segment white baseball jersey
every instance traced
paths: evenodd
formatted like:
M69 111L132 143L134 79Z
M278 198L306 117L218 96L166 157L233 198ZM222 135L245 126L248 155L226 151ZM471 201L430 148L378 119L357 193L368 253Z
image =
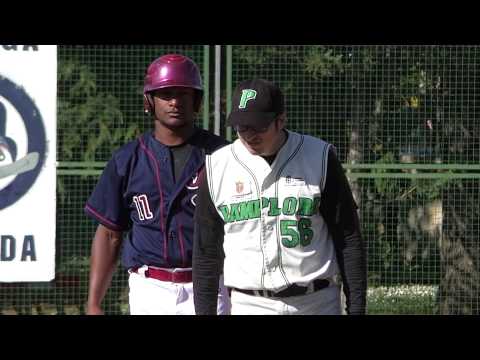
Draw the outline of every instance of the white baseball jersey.
M331 278L338 274L338 267L333 242L324 220L318 211L327 171L328 152L331 145L319 139L288 131L288 139L277 155L274 162L270 165L261 157L250 154L239 139L232 144L222 148L206 158L208 184L211 198L224 222L225 235L224 240L224 281L226 286L243 289L264 289L279 291L294 283L305 286L313 280L319 278Z

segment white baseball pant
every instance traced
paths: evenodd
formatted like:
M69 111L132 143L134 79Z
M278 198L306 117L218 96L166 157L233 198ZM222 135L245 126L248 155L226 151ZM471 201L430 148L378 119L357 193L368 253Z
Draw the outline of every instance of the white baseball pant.
M306 295L296 296L281 298L258 296L246 294L238 291L233 290L231 294L231 314L234 315L342 315L341 306L340 286L333 284L331 286Z
M166 281L162 281L152 278L147 278L139 273L131 272L129 276L129 306L131 315L195 315L193 296L193 283L175 283ZM223 276L220 279L220 289L218 299L217 311L218 315L226 315L230 314L230 300L227 288L223 284Z

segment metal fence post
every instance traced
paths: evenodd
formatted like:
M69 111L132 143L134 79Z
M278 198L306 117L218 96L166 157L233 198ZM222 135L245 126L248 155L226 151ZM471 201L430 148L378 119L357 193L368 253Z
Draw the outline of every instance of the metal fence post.
M216 135L220 135L220 129L221 107L221 45L215 45L215 101L214 132Z
M204 45L203 50L203 81L204 85L203 104L203 128L209 131L209 80L210 58L209 53L210 49L210 45Z
M232 88L232 45L227 45L226 50L226 114L227 116L231 113ZM232 139L232 129L230 126L226 126L226 139L230 142Z

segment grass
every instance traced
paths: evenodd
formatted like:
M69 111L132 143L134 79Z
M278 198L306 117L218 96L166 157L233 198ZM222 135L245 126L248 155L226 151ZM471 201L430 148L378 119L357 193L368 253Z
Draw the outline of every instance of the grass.
M432 315L437 313L436 294L438 290L438 286L417 285L401 285L397 286L368 287L367 296L367 311L368 315ZM37 314L48 315L63 314L70 315L83 314L83 304L66 304L60 309L54 304L46 303L49 301L44 301L36 305L16 306L4 304L0 307L0 314L29 314L33 315ZM124 315L128 314L128 293L125 289L120 298L111 299L103 308L110 311L113 304L119 305L118 311Z
M400 285L402 286L379 287L369 288L367 294L367 313L370 315L432 315L437 313L435 299L438 286L424 285Z

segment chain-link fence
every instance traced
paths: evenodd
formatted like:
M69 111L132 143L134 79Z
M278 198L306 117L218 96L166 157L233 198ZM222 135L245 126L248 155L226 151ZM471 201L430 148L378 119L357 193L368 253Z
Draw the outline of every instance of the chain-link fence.
M227 90L222 93L223 119L228 112L231 90L239 81L252 77L262 77L278 83L286 95L287 128L320 137L334 144L347 172L358 204L363 233L368 252L368 313L373 314L383 313L432 314L479 314L479 236L480 122L476 119L478 102L480 48L472 46L225 46L222 80ZM151 119L143 114L142 86L145 67L162 53L177 52L190 56L201 67L207 91L198 125L212 129L213 93L213 49L208 46L58 46L58 170L56 279L49 283L22 283L0 284L0 305L2 313L82 314L87 296L90 247L96 226L83 212L83 206L112 150L152 127ZM118 268L103 306L108 314L127 314L128 293L126 270ZM222 134L235 137L222 123Z
M22 283L0 284L0 305L2 314L83 314L87 297L90 247L97 225L82 212L86 201L90 194L106 161L110 158L113 150L153 127L152 119L143 113L143 81L146 68L155 58L167 53L182 53L192 58L198 65L205 79L207 99L203 105L204 113L198 120L200 126L209 119L208 86L208 48L201 45L190 46L58 46L58 142L57 153L58 167L57 188L56 279L49 283ZM109 314L120 314L128 312L127 274L119 266L105 300L105 311Z
M233 85L247 77L262 77L278 83L285 90L288 125L290 129L320 137L336 145L341 160L346 168L359 206L363 233L368 248L369 313L466 313L479 313L479 247L478 243L480 127L478 111L480 47L465 46L234 46L232 50L231 66Z

